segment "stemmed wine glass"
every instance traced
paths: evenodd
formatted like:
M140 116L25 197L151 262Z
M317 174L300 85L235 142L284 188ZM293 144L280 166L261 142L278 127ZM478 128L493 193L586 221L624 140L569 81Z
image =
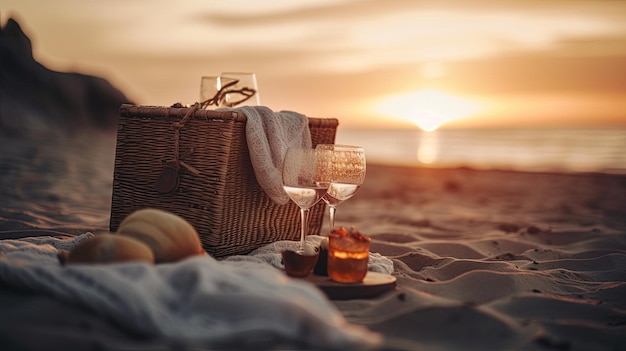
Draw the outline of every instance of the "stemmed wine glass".
M325 156L330 154L328 150L317 150L313 148L288 148L283 162L282 179L283 187L289 197L300 209L301 225L300 246L299 253L305 253L305 238L309 211L322 197L328 189L329 183L323 175L325 161L323 162Z
M330 161L327 166L329 170L328 180L330 183L327 191L322 198L329 205L329 232L333 232L334 226L336 207L343 202L349 199L357 192L364 181L366 173L366 163L365 152L362 147L357 146L326 144L318 144L315 150L330 152Z

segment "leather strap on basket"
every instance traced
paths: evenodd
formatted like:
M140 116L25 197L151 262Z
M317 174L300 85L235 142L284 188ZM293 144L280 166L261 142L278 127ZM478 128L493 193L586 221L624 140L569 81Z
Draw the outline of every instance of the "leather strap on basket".
M200 171L188 164L184 162L180 159L179 140L180 133L180 129L184 127L186 123L196 110L200 108L200 103L196 103L188 108L187 112L183 118L180 121L172 123L172 128L175 132L174 149L175 162L178 168L182 166L189 171L195 175L199 175Z
M178 188L179 180L179 173L181 166L190 172L195 175L199 175L200 171L181 160L180 149L180 129L184 127L186 123L191 117L195 111L201 107L201 103L196 103L188 108L186 113L183 118L179 121L172 123L171 127L174 131L174 159L166 162L164 168L155 183L155 189L162 194L167 194L173 192ZM189 153L193 153L193 149L191 149Z

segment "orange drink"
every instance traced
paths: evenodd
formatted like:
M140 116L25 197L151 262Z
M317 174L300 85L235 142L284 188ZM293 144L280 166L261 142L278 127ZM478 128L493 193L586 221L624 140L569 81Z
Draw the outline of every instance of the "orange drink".
M329 236L328 246L328 259L327 266L328 276L334 281L342 283L357 283L362 281L367 273L369 256L370 239L359 232L354 227L347 231L343 228L336 229L331 232Z

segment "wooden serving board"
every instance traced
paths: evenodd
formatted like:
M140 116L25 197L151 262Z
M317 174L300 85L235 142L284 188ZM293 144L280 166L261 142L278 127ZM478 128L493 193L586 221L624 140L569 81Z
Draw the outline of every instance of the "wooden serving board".
M324 276L313 274L309 275L306 280L313 283L319 288L332 300L362 299L375 297L383 293L394 289L396 285L396 277L390 275L374 272L368 272L363 281L359 283L354 283L350 284L333 282L328 276Z

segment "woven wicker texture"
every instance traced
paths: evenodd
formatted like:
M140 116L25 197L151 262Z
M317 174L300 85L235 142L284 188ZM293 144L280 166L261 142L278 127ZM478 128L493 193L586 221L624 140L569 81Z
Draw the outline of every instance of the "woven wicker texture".
M247 148L245 129L246 118L243 114L231 111L196 110L180 130L178 140L180 161L200 171L197 175L184 167L179 168L179 183L175 190L166 194L159 193L154 186L166 165L171 165L176 157L174 124L184 117L189 109L125 104L120 107L120 119L118 129L113 184L110 230L116 231L121 221L131 212L148 207L164 209L179 215L191 223L197 230L205 250L214 257L222 257L235 254L244 254L266 244L279 240L298 240L300 224L299 208L291 202L286 205L276 205L265 193L256 180ZM322 143L334 143L338 120L333 118L308 118L313 146ZM322 227L325 205L321 202L310 210L308 234L318 234Z

